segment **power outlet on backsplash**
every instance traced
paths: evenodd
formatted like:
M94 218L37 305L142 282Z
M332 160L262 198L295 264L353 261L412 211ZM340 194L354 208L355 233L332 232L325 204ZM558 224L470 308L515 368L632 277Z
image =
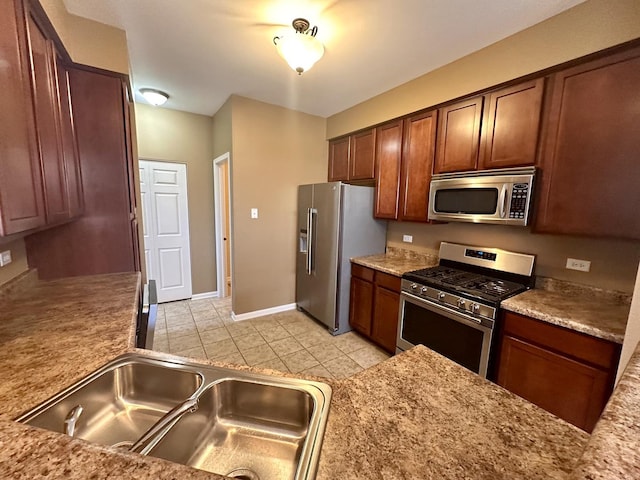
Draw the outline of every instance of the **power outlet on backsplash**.
M566 267L568 269L576 270L578 271L589 272L590 268L591 262L586 260L567 258Z
M2 267L11 263L12 261L11 252L12 251L9 250L2 252L0 254L0 267Z
M405 243L413 243L413 236L411 235L403 235L403 237L402 241Z

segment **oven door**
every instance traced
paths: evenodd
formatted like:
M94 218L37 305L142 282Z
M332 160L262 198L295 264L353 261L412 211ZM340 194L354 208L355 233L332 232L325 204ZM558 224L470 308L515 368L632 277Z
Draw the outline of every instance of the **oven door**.
M494 321L487 319L478 320L444 306L436 304L403 292L401 296L397 342L398 350L406 350L416 345L421 344L433 350L478 374L486 378L488 368Z

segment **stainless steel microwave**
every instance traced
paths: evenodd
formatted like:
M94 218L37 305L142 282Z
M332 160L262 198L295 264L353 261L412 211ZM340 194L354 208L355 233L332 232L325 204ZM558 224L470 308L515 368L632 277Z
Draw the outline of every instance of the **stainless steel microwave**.
M430 187L428 219L432 220L498 224L523 226L528 225L534 185L535 167L526 168L491 170L433 175Z

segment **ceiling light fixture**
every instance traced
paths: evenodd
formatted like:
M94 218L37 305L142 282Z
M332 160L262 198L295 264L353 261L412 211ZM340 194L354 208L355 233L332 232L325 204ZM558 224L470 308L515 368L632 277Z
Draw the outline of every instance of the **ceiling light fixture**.
M294 70L300 75L311 68L324 54L324 45L316 38L317 26L311 28L309 23L306 19L298 18L291 23L296 32L274 37L273 41L277 48L278 52L290 66Z
M151 104L155 106L160 106L164 104L169 98L168 94L162 91L154 89L148 88L143 88L139 90L142 96Z

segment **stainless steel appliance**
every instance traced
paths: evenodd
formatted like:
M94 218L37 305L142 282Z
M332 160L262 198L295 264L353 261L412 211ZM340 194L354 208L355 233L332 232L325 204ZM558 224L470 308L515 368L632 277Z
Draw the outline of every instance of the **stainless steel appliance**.
M340 182L298 186L298 239L296 277L296 306L327 326L334 335L350 331L349 317L350 257L384 253L386 240L386 222L373 219L373 188L344 184Z
M523 226L528 225L535 174L535 167L527 168L492 170L433 175L430 187L429 209L428 218L432 220L499 224Z
M136 329L136 347L151 350L153 345L158 306L156 280L149 280L148 284L143 286L143 292L141 302L139 306L138 317Z
M397 347L398 353L421 343L484 377L488 375L493 360L492 353L500 302L533 286L534 280L533 272L535 255L521 254L493 248L483 248L442 242L440 246L440 261L438 266L406 273L402 276Z

